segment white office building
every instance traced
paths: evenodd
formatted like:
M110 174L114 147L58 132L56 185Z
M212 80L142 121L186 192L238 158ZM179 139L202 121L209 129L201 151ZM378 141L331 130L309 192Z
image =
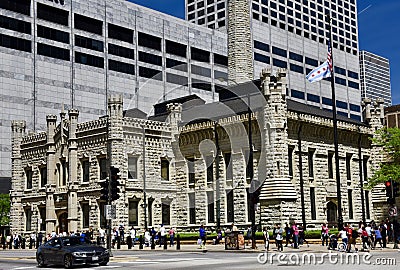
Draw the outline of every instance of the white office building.
M64 105L65 109L75 108L80 111L80 116L83 121L95 119L107 113L107 96L111 94L122 94L125 100L124 109L137 108L151 114L153 104L176 97L196 94L206 101L218 101L218 95L215 91L214 80L227 77L227 49L226 34L207 28L121 0L110 1L100 0L0 0L0 6L0 150L0 179L11 179L11 120L18 119L27 121L27 130L46 130L45 116L49 114L57 114Z
M367 98L374 99L380 98L384 100L384 106L389 108L392 104L391 90L390 77L390 69L389 60L381 56L372 53L367 51L360 51L360 72L361 94L363 98Z
M359 83L358 33L357 18L357 8L355 0L344 1L340 0L252 0L250 3L253 46L254 72L254 78L256 78L264 66L271 65L276 68L288 68L288 97L297 101L328 110L332 109L331 89L330 82L326 80L312 84L303 79L311 70L326 60L327 56L327 41L329 37L328 25L325 14L331 14L332 20L333 44L334 63L335 67L336 99L338 114L360 120L360 104L361 98ZM226 32L228 23L227 11L230 2L234 4L240 0L186 0L186 19L193 23Z

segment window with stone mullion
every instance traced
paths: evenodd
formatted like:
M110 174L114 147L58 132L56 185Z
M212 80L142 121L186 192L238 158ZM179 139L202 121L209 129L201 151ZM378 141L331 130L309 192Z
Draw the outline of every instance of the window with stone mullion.
M138 158L136 157L131 156L129 157L128 158L128 179L137 179L137 164Z

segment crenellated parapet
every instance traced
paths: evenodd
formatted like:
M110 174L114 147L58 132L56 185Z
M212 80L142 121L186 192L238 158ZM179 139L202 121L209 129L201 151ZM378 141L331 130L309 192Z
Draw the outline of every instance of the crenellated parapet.
M384 100L380 98L376 99L377 100L372 100L368 98L365 98L362 102L363 107L364 111L364 120L375 130L379 129L383 127L384 119L385 119L384 114Z

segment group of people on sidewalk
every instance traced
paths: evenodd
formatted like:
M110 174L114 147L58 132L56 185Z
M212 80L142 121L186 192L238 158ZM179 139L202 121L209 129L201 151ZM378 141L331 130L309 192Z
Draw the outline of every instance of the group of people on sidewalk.
M358 225L358 229L354 228L348 224L341 230L339 232L337 236L341 238L346 247L346 252L351 252L353 246L353 251L358 251L357 244L357 240L360 240L361 244L361 250L367 250L376 249L378 242L381 249L386 248L388 243L393 243L395 248L397 246L400 240L400 227L398 221L390 222L388 218L385 222L383 219L380 223L375 223L373 220L369 223L365 224L361 221Z
M143 237L143 242L144 246L149 247L154 241L154 245L158 245L160 247L169 241L170 247L174 246L175 241L176 229L172 227L168 229L161 223L157 231L156 231L154 227L148 229L141 232L140 228L135 228L132 226L129 230L126 236L125 230L123 225L113 228L111 239L111 247L115 248L116 243L118 249L120 244L127 244L129 248L134 247L136 243L140 240L140 237ZM106 233L104 229L100 228L99 231L99 235L101 244L104 244L105 242Z
M281 228L281 224L276 224L272 230L272 237L275 241L275 244L278 251L283 251L283 242L285 239L285 247L291 246L292 248L297 249L305 243L309 246L309 244L305 238L305 235L303 227L295 222L293 222L290 226L287 222L284 229ZM266 250L270 250L270 237L267 226L263 228L263 233L264 245Z

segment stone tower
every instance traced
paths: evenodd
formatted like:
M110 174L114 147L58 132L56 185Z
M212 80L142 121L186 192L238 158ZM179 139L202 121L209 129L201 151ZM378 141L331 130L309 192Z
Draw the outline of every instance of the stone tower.
M22 201L23 191L25 188L25 174L24 169L22 165L22 161L21 148L22 137L25 136L26 125L26 121L12 121L12 179L13 177L12 185L10 193L11 197L10 222L10 228L20 228L23 223L23 212Z
M250 17L249 0L228 0L228 84L241 83L249 81L253 79L253 71L252 46L252 40L250 26L251 19Z

